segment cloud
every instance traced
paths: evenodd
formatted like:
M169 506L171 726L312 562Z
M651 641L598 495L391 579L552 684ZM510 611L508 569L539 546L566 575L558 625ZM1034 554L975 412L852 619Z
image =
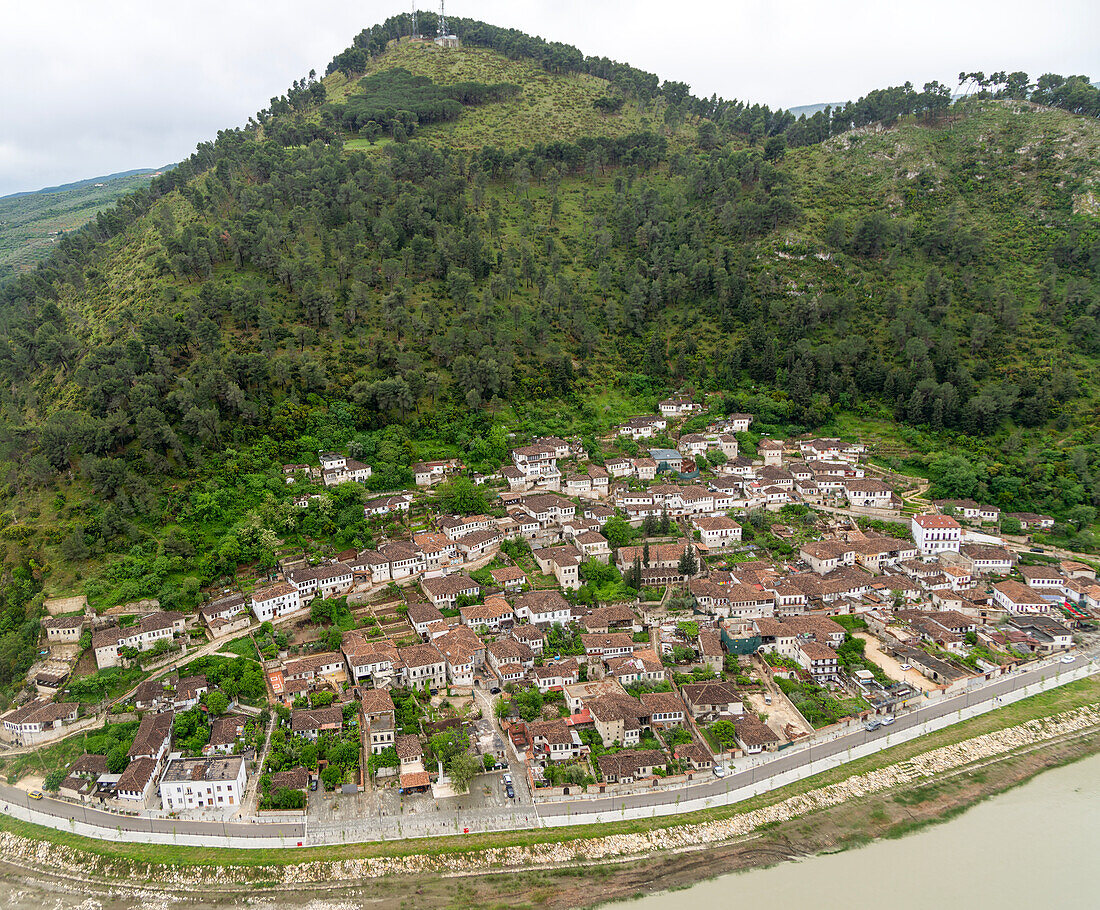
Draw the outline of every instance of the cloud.
M358 31L408 8L408 4L333 0L291 3L284 0L194 0L186 5L137 3L133 0L54 1L6 9L0 44L0 195L141 166L157 166L181 159L220 129L240 125L313 67L320 72ZM587 54L611 57L692 85L695 92L783 106L848 99L884 85L953 79L960 70L1024 69L1034 76L1046 71L1095 73L1100 67L1100 14L1095 0L1067 0L1036 15L1033 5L1013 0L975 0L968 5L940 0L903 4L857 0L765 2L761 0L694 0L673 4L651 0L450 0L448 11L577 45Z

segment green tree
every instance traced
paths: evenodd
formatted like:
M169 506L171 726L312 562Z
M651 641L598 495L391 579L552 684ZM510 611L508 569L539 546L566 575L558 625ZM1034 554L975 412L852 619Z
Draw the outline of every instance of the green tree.
M457 477L441 485L437 490L436 496L439 507L443 512L460 515L482 514L488 511L488 505L484 491L466 477Z
M603 535L611 546L616 549L628 545L633 538L635 532L625 520L618 516L613 516L607 520L603 527Z
M484 770L482 763L475 755L469 752L462 752L452 758L448 771L452 784L457 792L462 793L468 792L470 784L476 776Z
M67 771L63 768L59 768L51 771L45 776L43 786L47 791L55 793L59 790L61 784L67 776Z
M695 575L697 568L697 563L694 548L690 543L687 543L679 562L679 573L687 577Z
M128 750L128 746L120 743L111 749L106 756L106 767L108 772L112 774L121 774L125 769L129 763Z
M212 690L207 695L205 700L207 708L211 715L217 717L225 713L228 708L229 700L226 694L218 690Z

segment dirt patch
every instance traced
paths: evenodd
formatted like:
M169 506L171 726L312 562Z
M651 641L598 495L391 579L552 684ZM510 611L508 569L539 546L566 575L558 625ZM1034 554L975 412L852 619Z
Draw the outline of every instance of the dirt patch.
M766 705L763 693L744 693L753 711L764 714L767 719L767 723L770 728L781 735L786 740L792 738L785 735L785 731L790 728L796 739L799 734L813 734L813 727L808 725L783 693L777 689L775 692L770 692L772 703Z
M879 640L872 635L864 632L857 632L854 637L861 639L866 643L865 656L882 669L884 673L892 679L908 683L921 691L938 688L937 684L929 680L915 669L903 670L897 660L883 652Z

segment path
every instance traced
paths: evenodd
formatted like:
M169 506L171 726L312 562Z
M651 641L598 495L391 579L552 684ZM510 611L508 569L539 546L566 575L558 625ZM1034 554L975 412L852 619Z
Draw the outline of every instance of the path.
M263 770L265 761L270 750L271 738L278 720L277 712L272 711L265 734L265 742L253 775L247 784L245 796L241 801L241 814L245 811L253 812L258 811L258 805L253 809L253 802Z

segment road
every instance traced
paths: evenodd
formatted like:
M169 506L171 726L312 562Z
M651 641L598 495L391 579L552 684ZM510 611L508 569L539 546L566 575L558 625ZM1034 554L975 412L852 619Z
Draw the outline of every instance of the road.
M587 822L683 812L706 802L721 804L731 801L729 795L784 774L806 776L820 769L820 762L875 743L888 744L887 737L1001 698L1070 671L1095 670L1100 649L1094 649L1067 666L1054 661L985 683L981 687L899 714L895 724L869 732L859 725L830 739L791 748L775 754L739 760L751 766L736 768L723 779L711 777L685 786L654 791L555 802L540 800L534 808L520 789L518 801L491 800L487 805L473 794L440 805L429 797L406 800L397 814L356 816L351 810L356 801L349 799L343 812L335 806L328 818L299 821L258 820L250 823L200 821L126 816L50 798L31 800L23 790L0 785L0 804L5 812L65 830L81 825L96 826L104 839L217 844L247 848L263 838L265 847L314 845L453 833L510 830L568 824L582 815ZM486 784L480 780L471 790ZM514 781L522 775L513 770Z
M5 813L11 814L11 807L16 806L60 820L54 827L68 830L71 820L104 829L103 839L142 841L140 837L122 837L123 832L138 835L144 833L159 834L173 837L180 835L223 837L246 840L261 838L284 838L289 846L294 846L305 837L305 822L279 822L269 821L241 823L126 816L80 804L45 797L38 800L32 800L27 792L6 785L0 787L0 806ZM239 845L245 847L250 845L246 842Z
M609 797L539 805L539 814L544 823L554 824L553 819L583 813L588 821L595 814L621 818L624 811L645 810L664 804L716 798L716 802L725 802L720 798L729 792L752 786L759 780L794 771L802 766L828 758L906 730L925 722L956 713L973 705L999 698L1057 674L1060 669L1071 670L1073 666L1054 663L995 680L977 689L899 714L893 725L872 731L857 726L849 733L825 742L808 741L807 747L779 752L744 770L734 772L721 779L712 777L700 783L653 793L622 794ZM1086 655L1080 655L1078 661L1086 660Z

